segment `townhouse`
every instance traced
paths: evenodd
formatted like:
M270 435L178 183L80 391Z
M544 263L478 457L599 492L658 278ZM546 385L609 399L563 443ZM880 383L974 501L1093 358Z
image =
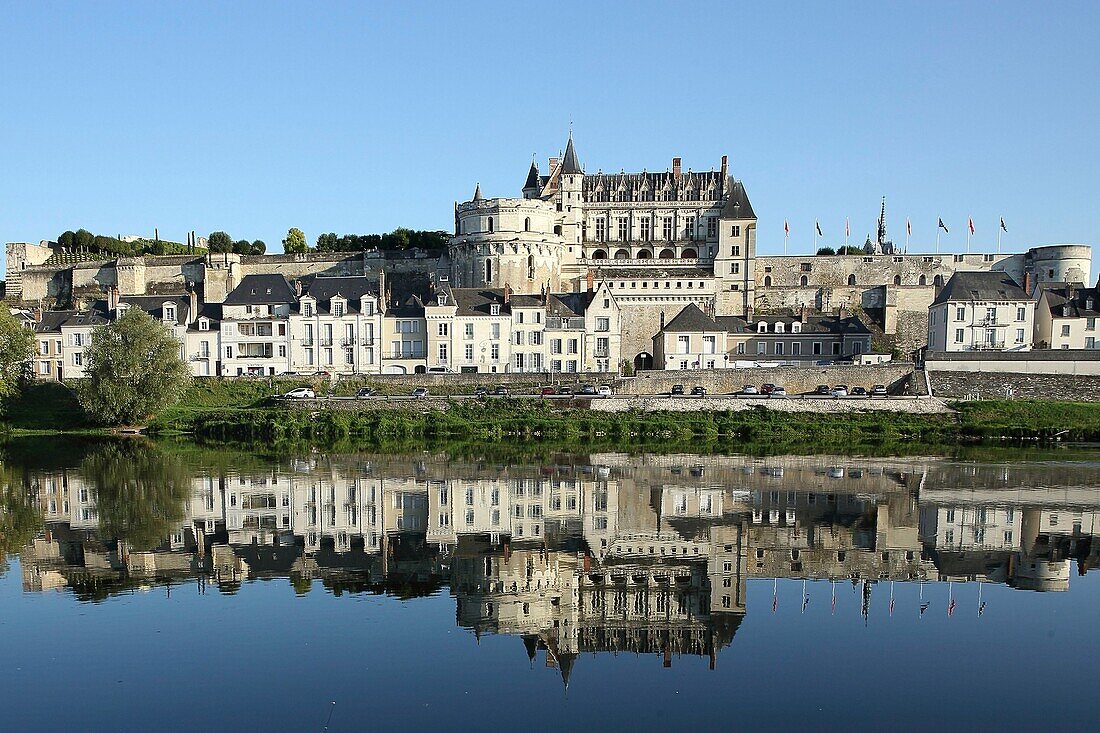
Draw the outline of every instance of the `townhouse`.
M1100 317L1100 289L1094 287L1088 288L1075 283L1053 284L1039 284L1036 294L1034 325L1034 343L1036 348L1062 349L1097 349L1097 324Z
M956 272L946 283L929 308L928 350L950 352L975 351L1026 351L1032 349L1035 312L1035 304L1030 295L1004 272Z

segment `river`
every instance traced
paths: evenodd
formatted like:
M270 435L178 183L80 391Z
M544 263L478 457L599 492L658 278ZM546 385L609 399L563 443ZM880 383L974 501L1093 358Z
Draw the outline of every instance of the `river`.
M475 730L922 730L1093 727L1097 712L1076 683L1100 649L1090 629L1100 605L1100 541L1100 452L1078 449L997 452L980 457L905 457L559 454L504 459L440 449L397 455L310 452L273 456L175 443L21 440L6 445L0 481L0 730Z

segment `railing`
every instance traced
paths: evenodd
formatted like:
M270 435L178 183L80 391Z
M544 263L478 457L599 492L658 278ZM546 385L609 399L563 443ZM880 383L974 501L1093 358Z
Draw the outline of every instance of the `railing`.
M314 346L314 339L310 338L305 338L300 341L301 345L305 347L310 347Z
M321 339L320 342L320 346L325 347L330 347L334 344L332 339Z
M710 259L694 258L625 258L617 259L612 257L606 258L590 258L586 257L579 259L580 264L591 267L612 266L668 266L672 265L697 266L702 262L710 262Z
M1005 346L1005 341L995 341L993 342L985 342L969 346L967 350L977 351L994 350L1003 350Z
M349 338L343 338L341 341L341 345L346 347L347 346L352 346L356 344L357 340L353 337Z
M597 349L594 353L595 358L609 358L609 350L603 350Z

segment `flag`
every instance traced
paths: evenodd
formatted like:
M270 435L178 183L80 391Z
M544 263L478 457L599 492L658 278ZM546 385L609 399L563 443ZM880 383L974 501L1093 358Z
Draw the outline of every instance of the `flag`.
M911 227L911 223L909 219L907 217L906 223L906 227L907 235L911 235L912 232Z
M789 226L787 221L785 220L784 222L784 226L785 236L789 236Z
M1007 233L1007 228L1004 220L1002 216L1000 219L1000 227L1003 231Z
M945 224L943 223L942 218L938 218L938 227L944 230L945 233L949 233L949 231Z
M850 236L850 225L848 217L846 217L845 228L845 234L846 238Z
M823 235L819 222L815 222L816 229L818 237L819 236L823 236Z
M930 603L929 602L925 602L920 604L919 611L921 617L929 607Z
M978 611L978 615L979 617L983 615L986 605L987 604L983 601L980 606Z
M773 614L777 609L778 603L777 596L773 594L772 610Z
M889 603L889 615L892 616L894 610L895 602L892 598Z
M975 229L974 224L972 218L968 218L968 224L969 232L972 236L975 232Z
M948 609L948 616L953 616L956 607L956 603L953 598L950 602Z

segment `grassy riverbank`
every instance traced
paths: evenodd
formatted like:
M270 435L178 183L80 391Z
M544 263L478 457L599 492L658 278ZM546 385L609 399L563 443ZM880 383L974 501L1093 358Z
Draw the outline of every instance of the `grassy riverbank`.
M244 445L406 449L429 444L466 445L473 449L486 444L536 446L574 450L578 448L771 452L828 450L891 453L949 449L963 442L1021 440L1100 441L1100 406L1088 403L1025 401L978 401L955 404L956 415L867 412L844 414L788 413L759 408L741 411L651 412L606 413L548 403L537 399L510 399L449 404L447 409L361 411L329 409L313 411L271 402L272 387L264 380L199 380L178 404L156 417L149 430L158 435L185 434L209 444L225 443ZM11 434L82 433L103 432L88 420L70 391L60 384L34 384L9 406L4 420Z

